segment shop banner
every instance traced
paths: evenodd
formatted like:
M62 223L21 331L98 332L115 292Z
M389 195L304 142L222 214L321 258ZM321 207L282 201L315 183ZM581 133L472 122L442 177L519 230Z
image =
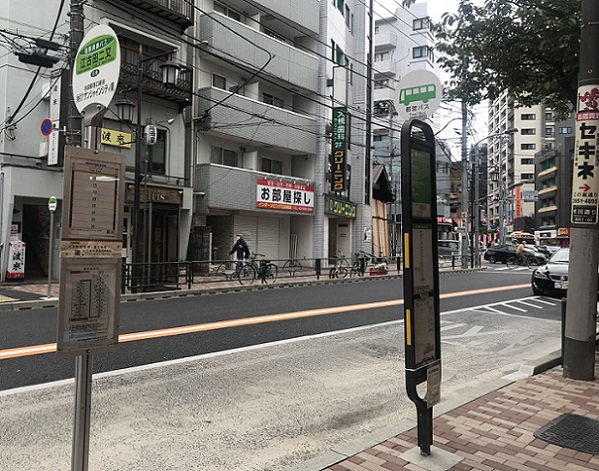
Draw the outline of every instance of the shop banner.
M266 209L297 212L310 213L314 213L314 187L306 185L267 179L257 179L257 198L256 207L260 209Z

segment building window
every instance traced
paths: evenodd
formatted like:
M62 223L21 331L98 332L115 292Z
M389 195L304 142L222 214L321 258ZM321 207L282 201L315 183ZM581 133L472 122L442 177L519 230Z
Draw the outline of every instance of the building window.
M240 13L217 1L215 1L214 4L214 9L215 11L231 18L237 21L241 21L241 15Z
M265 27L263 30L264 34L277 40L283 42L285 42L285 38L279 34L274 31L270 29Z
M546 112L545 115L545 119L548 121L553 121L553 113L551 112Z
M283 168L283 162L267 158L261 158L261 171L269 173L278 174L282 174Z
M572 132L572 127L560 127L559 130L559 134L571 134Z
M521 180L534 180L534 174L522 173L521 176Z
M374 57L374 61L377 62L389 60L389 56L390 56L388 51L384 52L375 53Z
M534 128L525 128L521 130L521 134L524 135L535 135L536 133L536 129Z
M387 79L382 79L378 80L375 80L374 83L374 89L381 89L388 88L389 80Z
M551 127L546 127L545 130L545 136L553 136L554 132L553 133L554 129Z
M522 158L521 160L521 164L524 165L529 165L534 164L534 159L528 158Z
M284 108L284 100L280 98L274 96L267 93L263 93L262 100L264 103L281 108Z
M433 55L432 53L432 49L427 46L421 46L417 47L413 47L413 57L414 59L421 58L428 58L432 59Z
M351 19L351 12L348 6L346 4L345 9L345 23L348 28L349 29L350 29Z
M413 20L413 30L415 31L419 30L428 29L429 27L429 19L427 18L419 18Z
M337 45L336 48L335 53L335 57L334 59L336 64L341 65L347 65L347 60L344 53L342 49Z
M337 7L340 12L343 13L344 5L344 0L337 0Z
M211 163L212 163L234 167L238 167L238 153L235 151L219 147L211 147Z
M217 74L213 74L213 76L212 85L216 88L226 90L226 78Z
M167 130L157 129L157 137L156 144L147 146L147 160L148 158L147 169L148 173L164 175L165 173L167 153Z
M536 148L536 144L521 144L521 150L535 150Z
M521 120L535 120L536 118L536 114L532 113L527 113L529 114L522 114L521 116Z

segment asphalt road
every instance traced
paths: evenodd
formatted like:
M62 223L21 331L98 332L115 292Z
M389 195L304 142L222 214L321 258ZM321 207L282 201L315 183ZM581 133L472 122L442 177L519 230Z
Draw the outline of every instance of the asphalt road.
M356 306L389 301L397 301L403 298L402 279L388 279L353 283L318 285L265 291L254 291L185 298L127 303L121 305L120 334L143 332L194 325L202 325L229 320L228 326L181 335L174 335L122 343L116 352L94 355L94 372L98 373L170 360L344 329L402 319L404 310L401 305L361 309ZM532 294L529 287L501 291L501 286L528 284L530 272L490 270L485 272L446 274L440 277L442 299L441 310L448 311L474 305L487 304ZM0 361L0 390L49 382L74 377L73 358L60 358L54 353L4 359ZM56 309L42 309L1 313L0 345L2 350L14 348L50 344L56 341ZM284 320L267 318L282 313L291 314ZM350 306L341 312L330 314L327 308L337 308ZM302 312L316 309L316 314L306 318ZM258 316L267 316L264 322L252 323ZM236 322L242 319L251 319L244 322Z

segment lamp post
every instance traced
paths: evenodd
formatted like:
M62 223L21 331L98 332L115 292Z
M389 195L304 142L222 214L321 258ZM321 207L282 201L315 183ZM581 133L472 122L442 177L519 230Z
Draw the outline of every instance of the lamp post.
M145 257L147 250L145 241L147 230L146 226L142 228L141 207L142 155L142 142L143 138L142 121L142 101L143 97L144 63L175 53L178 49L161 53L145 58L143 56L143 45L139 44L137 67L137 111L134 183L134 224L132 246L132 292L136 293L140 281L141 265L146 263ZM160 65L162 72L162 84L167 85L176 85L180 68L171 59ZM125 98L116 104L120 118L124 121L132 122L133 110L136 105L131 101Z

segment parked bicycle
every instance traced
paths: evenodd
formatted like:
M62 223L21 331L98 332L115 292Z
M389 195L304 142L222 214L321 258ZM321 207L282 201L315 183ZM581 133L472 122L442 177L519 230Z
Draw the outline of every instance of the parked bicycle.
M276 265L267 260L264 254L252 253L246 262L244 262L238 273L236 273L236 277L241 285L251 285L256 279L260 279L262 283L273 283L276 281L278 273L278 269ZM259 256L260 260L256 260Z
M330 267L328 276L332 279L335 278L346 278L350 271L348 262L345 258L341 253L341 256L336 256L332 257L334 261L333 265Z
M356 253L356 259L353 263L349 273L351 277L352 276L363 276L365 272L369 262L372 256L363 251L359 251L361 252Z

